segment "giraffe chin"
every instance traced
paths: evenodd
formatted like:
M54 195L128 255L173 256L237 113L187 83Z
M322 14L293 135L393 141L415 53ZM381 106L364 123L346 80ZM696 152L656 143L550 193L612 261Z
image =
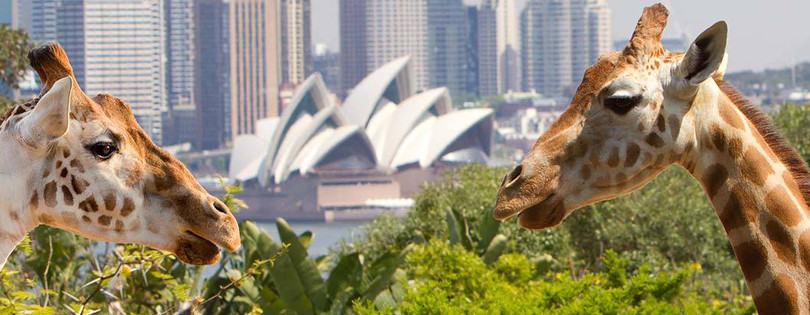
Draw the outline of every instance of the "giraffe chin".
M525 228L534 230L543 229L554 227L559 225L566 216L565 204L560 200L553 200L553 198L549 198L541 202L522 211L518 215L518 224Z
M174 253L180 260L186 263L196 265L211 265L219 261L220 257L220 249L213 243L189 231L187 231L184 237L178 241Z

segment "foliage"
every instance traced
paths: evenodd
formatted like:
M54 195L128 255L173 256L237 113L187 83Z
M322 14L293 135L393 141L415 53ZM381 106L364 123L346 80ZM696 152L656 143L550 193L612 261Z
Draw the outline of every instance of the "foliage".
M4 95L17 87L19 82L23 77L28 66L27 53L34 46L28 40L28 35L24 32L19 30L15 30L3 23L0 27L0 55L0 115L4 114L9 107L13 105L13 101Z
M454 313L487 314L493 313L512 314L553 313L557 314L626 313L686 313L690 314L753 313L753 308L743 306L742 301L727 303L716 301L707 301L684 290L687 283L701 269L691 266L668 272L653 272L647 267L639 268L636 272L628 274L625 269L627 262L611 251L607 251L603 257L605 268L603 272L586 274L578 279L563 273L541 275L533 274L536 270L530 262L521 255L512 254L509 263L488 267L481 258L459 245L454 245L438 240L434 240L416 247L407 259L406 271L410 280L404 300L397 306L396 311L407 314L450 314ZM360 313L372 313L361 304L354 308Z
M810 106L804 105L805 106L791 104L787 104L780 107L776 111L772 113L774 123L781 128L782 134L785 138L799 153L805 161L810 161L810 137L808 137L807 128L810 124Z

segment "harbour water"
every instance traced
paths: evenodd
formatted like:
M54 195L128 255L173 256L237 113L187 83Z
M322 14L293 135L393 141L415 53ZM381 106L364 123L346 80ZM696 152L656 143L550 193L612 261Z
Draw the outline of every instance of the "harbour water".
M317 257L321 255L327 254L330 248L337 246L342 239L350 240L353 232L359 234L359 227L369 221L342 221L338 222L289 222L296 234L300 234L308 230L313 232L313 239L308 252L311 257ZM274 222L257 222L257 225L269 234L275 241L280 242L278 231Z

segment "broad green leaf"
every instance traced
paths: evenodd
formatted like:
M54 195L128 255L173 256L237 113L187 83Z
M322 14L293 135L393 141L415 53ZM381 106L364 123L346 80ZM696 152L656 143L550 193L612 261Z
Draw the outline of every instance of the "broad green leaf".
M299 239L289 224L283 218L277 218L276 223L277 227L282 243L289 244L288 253L287 255L296 271L309 297L313 304L315 310L320 311L326 311L328 307L327 293L324 281L320 274L314 261L309 258L305 247Z
M503 252L506 247L507 243L507 239L503 234L499 234L494 237L484 253L483 260L488 265L496 262Z

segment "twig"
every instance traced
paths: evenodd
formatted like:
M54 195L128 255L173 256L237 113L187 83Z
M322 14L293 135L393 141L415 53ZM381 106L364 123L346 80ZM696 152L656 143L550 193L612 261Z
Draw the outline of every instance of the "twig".
M49 298L50 294L48 277L49 269L51 263L53 251L52 240L52 236L50 235L48 236L49 242L49 250L47 262L43 274L43 281L45 292L45 301L43 307L47 307L49 303Z

